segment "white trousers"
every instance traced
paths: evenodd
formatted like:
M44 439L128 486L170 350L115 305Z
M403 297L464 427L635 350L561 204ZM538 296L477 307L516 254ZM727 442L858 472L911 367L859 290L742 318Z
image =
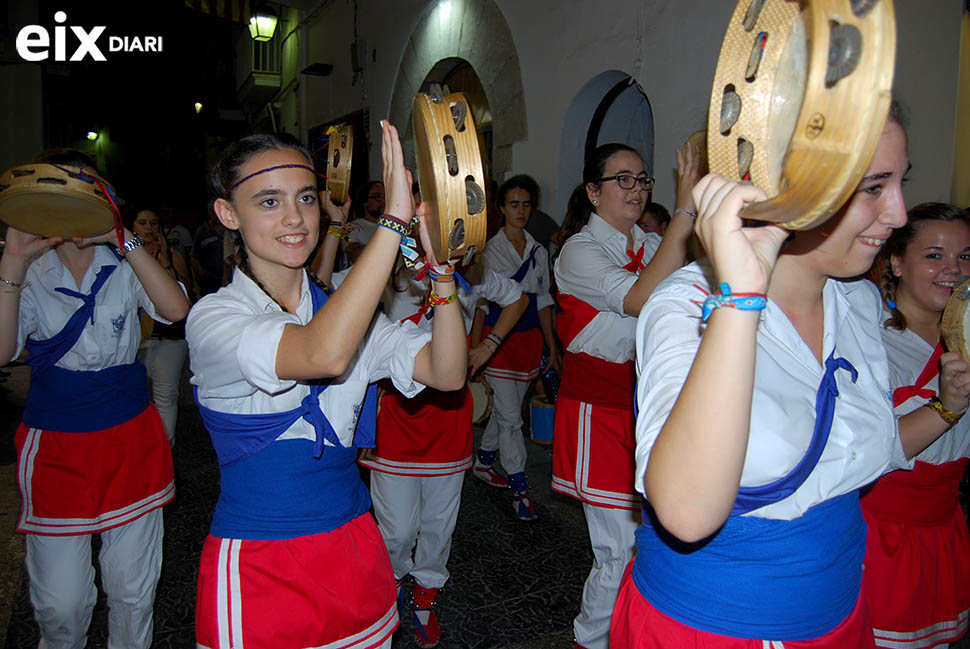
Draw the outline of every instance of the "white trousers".
M159 412L171 444L174 445L178 411L178 398L182 370L187 354L187 341L183 339L148 338L142 341L139 349L141 358L147 370L152 398Z
M588 649L608 649L610 622L623 572L634 554L635 541L634 534L640 523L640 513L635 511L599 507L583 503L595 562L584 585L580 612L573 624L576 641Z
M91 559L92 535L62 536L46 536L29 533L26 537L26 562L30 585L30 597L41 634L40 649L84 649L97 593L94 582L95 572ZM148 649L152 641L154 596L161 569L163 525L161 509L157 509L125 525L102 532L99 558L102 574L102 585L107 596L109 611L108 649Z
M449 573L446 566L451 550L451 542L458 514L464 472L451 475L426 477L392 475L376 471L371 471L370 486L375 516L389 553L395 578L399 579L410 574L425 588L440 588L446 583Z
M526 451L524 438L522 432L523 421L521 415L522 403L531 382L509 380L488 376L487 380L493 390L493 409L480 443L480 449L487 451L500 450L500 462L508 475L523 472L526 464Z

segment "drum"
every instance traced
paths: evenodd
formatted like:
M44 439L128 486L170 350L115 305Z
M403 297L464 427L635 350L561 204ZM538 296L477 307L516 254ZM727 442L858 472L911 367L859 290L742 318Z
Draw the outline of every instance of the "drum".
M330 192L331 200L337 203L344 203L348 198L353 155L354 135L353 125L343 124L336 126L332 126L326 131L329 138L327 161L328 162L326 187Z
M721 48L711 95L707 134L709 169L732 180L749 180L767 193L769 200L746 207L741 213L744 218L773 222L795 231L813 228L835 213L855 190L876 148L890 105L895 53L895 20L892 0L740 0L735 8Z
M965 362L970 363L970 348L967 343L970 339L970 294L970 277L961 277L944 310L941 322L941 330L943 339L948 350L953 351L959 351Z
M536 443L542 445L551 445L553 442L554 424L554 404L549 403L544 396L534 396L530 402L530 414L531 440Z
M461 259L483 249L486 238L486 209L485 184L477 131L465 97L460 93L446 94L434 84L428 94L420 93L415 98L412 110L415 150L421 196L430 217L427 224L434 255L439 262Z
M473 408L472 421L473 425L484 425L490 417L493 406L493 391L487 381L484 377L480 377L476 382L469 381L468 385L473 397Z
M44 237L85 237L103 233L116 226L115 210L106 191L113 193L113 188L106 182L78 168L42 163L17 166L8 170L0 178L0 220L19 230Z

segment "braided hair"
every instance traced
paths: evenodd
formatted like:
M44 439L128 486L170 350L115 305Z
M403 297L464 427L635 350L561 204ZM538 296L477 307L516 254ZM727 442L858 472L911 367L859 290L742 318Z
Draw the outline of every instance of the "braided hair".
M268 151L284 149L292 149L302 154L306 159L308 166L315 171L313 157L305 146L295 137L286 133L251 135L235 141L228 146L210 172L210 182L212 198L208 207L212 211L215 200L221 198L231 202L235 191L234 185L240 180L242 166L255 155ZM239 230L233 230L230 235L232 239L235 265L284 311L285 307L260 281L252 271L247 253ZM329 294L331 289L307 269L308 278Z
M881 252L876 264L879 290L890 312L890 317L884 323L884 327L904 331L907 327L906 318L895 303L900 279L893 271L891 260L894 256L898 258L904 257L908 246L916 235L921 223L933 221L951 222L956 221L962 222L970 228L970 213L953 205L940 202L926 202L909 209L907 223L902 227L894 230Z

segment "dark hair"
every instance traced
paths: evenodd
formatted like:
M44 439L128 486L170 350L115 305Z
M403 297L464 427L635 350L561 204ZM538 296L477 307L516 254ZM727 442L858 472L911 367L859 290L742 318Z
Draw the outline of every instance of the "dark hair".
M134 222L140 212L146 211L151 212L157 216L161 223L161 216L158 210L150 205L134 203L128 203L121 207L121 213L123 225L128 229L132 230Z
M919 224L931 221L951 222L956 221L962 222L970 228L970 213L951 204L939 202L926 202L909 209L907 222L904 226L893 231L880 254L879 261L879 288L885 303L895 300L899 282L892 269L891 260L892 256L903 257L910 243L917 233ZM905 330L907 326L904 314L897 308L890 308L891 317L883 324L887 328L892 327L899 330Z
M564 244L567 239L585 226L593 209L586 192L586 185L590 183L597 184L604 172L609 159L616 154L625 151L640 155L637 150L625 144L617 143L609 143L597 147L584 163L582 183L575 188L570 196L567 206L567 211L560 232L560 245Z
M73 167L82 167L90 169L96 172L99 177L103 175L92 157L87 154L72 148L51 148L43 151L34 158L32 162L39 163L43 163Z
M232 201L232 194L230 190L241 177L240 169L252 157L263 152L284 149L292 149L301 153L306 158L308 166L315 170L314 160L308 149L295 137L287 133L251 135L235 141L228 146L213 167L209 177L212 194L211 209L214 201L220 198ZM286 312L285 307L265 288L252 272L247 254L239 231L235 230L231 233L235 252L235 262L238 268L251 279ZM326 288L312 273L308 273L315 282Z
M530 176L526 174L520 174L508 178L499 188L495 194L495 202L496 206L501 207L504 205L507 193L513 189L521 189L525 191L529 194L533 209L538 208L539 196L539 187L537 182Z
M659 224L670 224L671 216L666 207L656 202L648 202L644 205L643 212L649 212Z

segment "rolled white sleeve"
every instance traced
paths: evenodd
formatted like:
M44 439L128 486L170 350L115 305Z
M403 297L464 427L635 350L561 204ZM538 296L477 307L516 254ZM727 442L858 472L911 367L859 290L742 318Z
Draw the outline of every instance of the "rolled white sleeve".
M571 238L564 246L557 263L557 278L560 288L600 311L610 311L621 315L625 314L623 307L624 299L637 279L637 275L618 266L616 261L609 258L601 245L595 241Z

